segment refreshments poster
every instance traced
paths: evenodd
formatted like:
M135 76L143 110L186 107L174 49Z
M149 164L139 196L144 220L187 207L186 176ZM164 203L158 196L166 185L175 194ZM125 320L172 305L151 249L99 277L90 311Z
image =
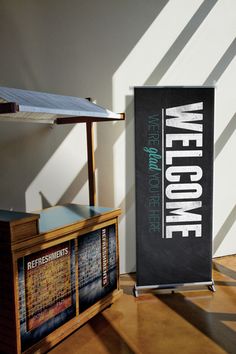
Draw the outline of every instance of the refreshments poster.
M71 240L21 258L18 261L19 296L20 318L20 322L22 350L26 349L70 319L75 316L76 312L75 297L75 247L74 240Z

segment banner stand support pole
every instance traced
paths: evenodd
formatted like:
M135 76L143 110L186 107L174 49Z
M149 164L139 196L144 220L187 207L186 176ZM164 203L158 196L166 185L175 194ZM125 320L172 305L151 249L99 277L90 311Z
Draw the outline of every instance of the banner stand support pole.
M172 290L173 293L174 291L175 290L180 290L179 288L181 288L181 291L184 290L185 287L195 287L195 286L199 287L203 286L207 286L210 291L215 292L216 290L214 280L212 279L211 281L205 282L195 282L191 283L175 284L154 285L144 286L137 286L135 283L133 290L134 296L137 297L139 296L139 291L150 290Z

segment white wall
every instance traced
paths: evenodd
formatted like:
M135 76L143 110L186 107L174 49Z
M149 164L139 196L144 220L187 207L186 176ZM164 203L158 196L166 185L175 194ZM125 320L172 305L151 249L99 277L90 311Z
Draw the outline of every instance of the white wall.
M236 190L234 183L236 176L234 153L236 148L235 133L236 119L235 115L236 101L235 81L236 67L236 15L236 0L230 0L119 0L60 0L42 1L30 0L0 0L0 38L1 42L0 69L0 85L85 97L95 98L97 103L119 112L126 111L127 118L125 123L100 123L96 130L96 152L98 199L100 205L123 208L120 226L121 272L135 271L134 173L133 100L132 85L216 85L215 118L215 149L214 248L216 256L236 253L236 205ZM36 210L53 204L71 202L88 203L88 194L85 137L84 125L53 127L30 124L1 123L0 128L0 208L19 210Z

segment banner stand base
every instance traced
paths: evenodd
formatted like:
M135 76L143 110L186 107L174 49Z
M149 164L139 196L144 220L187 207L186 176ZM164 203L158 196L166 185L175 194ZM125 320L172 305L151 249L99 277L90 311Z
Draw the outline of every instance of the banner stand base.
M137 297L139 296L139 292L144 292L150 290L154 291L157 290L172 290L173 293L175 289L176 290L178 291L187 290L194 290L191 288L196 287L198 287L207 286L210 291L215 292L216 290L213 278L211 281L205 282L184 283L182 284L169 284L159 285L141 286L137 286L136 283L133 289L134 296Z

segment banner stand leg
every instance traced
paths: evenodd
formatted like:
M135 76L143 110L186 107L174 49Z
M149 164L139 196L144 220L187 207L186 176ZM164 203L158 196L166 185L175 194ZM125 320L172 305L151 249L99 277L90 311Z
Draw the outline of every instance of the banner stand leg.
M212 279L211 281L205 282L195 282L191 283L175 284L154 285L146 286L138 286L135 284L133 289L133 293L136 298L139 296L139 292L144 291L153 290L151 291L160 290L172 290L172 293L174 293L174 290L180 291L187 290L194 290L191 288L196 287L207 286L210 291L215 292L216 290L214 280Z
M209 290L213 292L216 292L216 289L215 284L213 278L212 280L212 284L208 286Z

